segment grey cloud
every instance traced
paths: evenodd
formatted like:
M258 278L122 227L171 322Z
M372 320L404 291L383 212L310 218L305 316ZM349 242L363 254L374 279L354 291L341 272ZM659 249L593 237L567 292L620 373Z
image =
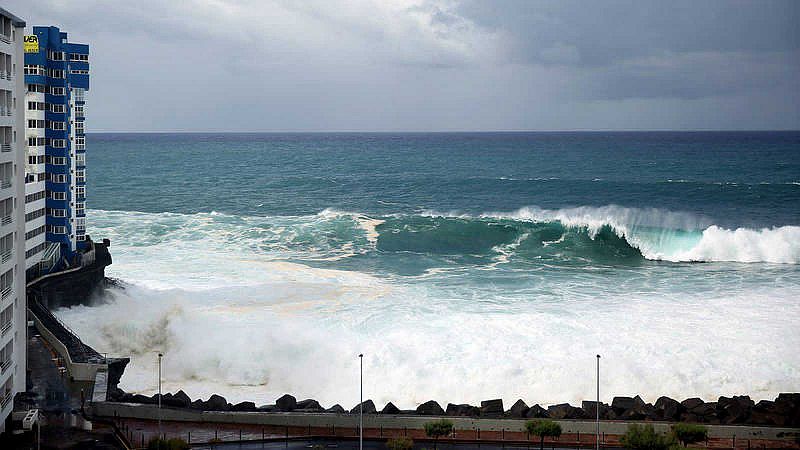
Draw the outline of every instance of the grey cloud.
M90 131L131 131L388 130L621 129L720 128L800 128L800 1L619 2L432 0L267 1L231 0L182 2L73 0L7 1L4 7L27 19L29 24L55 24L70 33L71 39L92 44L92 77Z

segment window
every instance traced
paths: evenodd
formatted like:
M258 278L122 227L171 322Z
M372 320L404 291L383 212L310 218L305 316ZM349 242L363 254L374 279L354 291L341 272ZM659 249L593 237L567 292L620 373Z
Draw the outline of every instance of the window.
M48 215L53 216L51 217L61 218L66 217L66 209L48 208Z
M39 110L43 112L46 108L46 104L43 102L39 102L29 101L27 105L28 106L28 110L33 111Z
M64 174L51 174L51 181L55 183L66 183L66 175Z
M43 85L37 84L32 84L32 83L27 85L27 88L29 92L34 93L45 93L47 88Z
M48 69L48 76L51 78L61 79L65 78L65 71L62 69Z
M76 195L78 198L82 198L85 197L85 191L86 187L84 186L76 186Z
M86 70L81 70L71 69L70 72L71 74L75 74L88 75L90 71Z
M54 200L66 200L66 192L52 191L51 192L51 198Z
M60 96L64 96L65 94L65 88L63 87L52 86L51 88L50 86L50 93L53 95Z
M45 191L39 191L34 193L28 194L25 197L25 204L30 203L39 200L43 199L47 196Z
M28 145L29 147L42 146L46 145L46 138L44 137L29 137L28 140ZM33 165L36 162L32 162Z
M85 153L79 153L77 154L76 155L76 166L85 166Z
M25 237L26 240L29 240L39 235L40 235L46 231L46 227L47 226L43 225L41 226L36 228L30 231L26 232Z
M64 226L48 226L48 231L53 234L66 234L66 227Z
M65 165L66 163L66 157L55 157L55 156L51 158L51 164L58 165Z
M85 117L85 106L83 105L76 105L75 108L75 116L78 117Z
M48 50L48 59L56 61L63 61L64 59L64 52L51 50Z
M24 65L24 75L45 75L46 72L44 66L36 65L26 65L28 64ZM36 91L31 91L34 92L38 92Z
M76 150L85 150L85 137L83 136L76 136L75 140L76 146Z
M9 269L7 272L3 273L0 277L0 289L2 291L4 299L10 291L13 284L13 269Z
M42 251L47 247L47 243L43 242L32 248L26 251L26 259L27 259ZM40 228L44 229L46 227L40 227Z
M70 53L69 58L72 61L88 61L88 54L87 54Z
M36 129L37 128L45 128L45 120L28 119L27 124L28 128Z
M0 314L0 328L4 334L11 327L13 318L13 304L9 304Z
M66 146L66 140L64 139L52 139L51 142L51 146L55 148L65 148Z
M79 183L85 183L85 169L81 169L76 171L76 182Z
M65 113L65 105L61 104L50 104L50 111L54 113Z
M49 123L49 127L47 127L53 130L60 131L62 131L66 129L66 127L65 122L61 121L48 121Z
M36 210L26 214L25 217L26 222L28 222L40 217L45 216L46 212L45 208L40 208L42 209Z
M76 216L84 216L85 214L85 202L77 202L76 205Z
M85 100L85 89L81 88L72 88L72 92L74 100L74 101L79 102L84 102Z
M85 129L84 127L85 123L82 121L76 121L75 124L75 132L78 133L83 134L85 133Z

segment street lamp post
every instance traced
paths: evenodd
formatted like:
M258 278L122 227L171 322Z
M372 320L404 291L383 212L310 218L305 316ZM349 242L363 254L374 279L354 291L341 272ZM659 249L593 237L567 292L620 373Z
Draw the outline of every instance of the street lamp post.
M163 354L158 352L158 439L160 440L162 435L161 418L161 404L162 393L161 370L161 366Z
M599 389L599 367L601 355L597 354L596 356L597 360L597 382L596 413L596 449L599 450L600 446L600 433L599 410L600 406Z
M359 450L363 450L363 354L359 354L360 364L360 392L359 415Z

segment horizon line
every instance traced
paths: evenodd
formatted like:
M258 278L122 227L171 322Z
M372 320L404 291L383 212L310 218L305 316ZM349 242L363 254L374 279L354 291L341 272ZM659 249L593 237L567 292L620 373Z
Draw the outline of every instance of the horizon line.
M266 130L232 131L210 130L206 131L196 130L131 131L112 131L104 130L87 132L86 134L206 134L256 134L303 133L312 134L337 133L390 134L394 133L401 134L420 134L427 133L431 134L462 133L609 133L618 132L622 133L673 132L683 132L687 133L702 132L800 132L800 128L795 129L787 128L779 128L775 129L590 129L536 130L517 129L513 130Z

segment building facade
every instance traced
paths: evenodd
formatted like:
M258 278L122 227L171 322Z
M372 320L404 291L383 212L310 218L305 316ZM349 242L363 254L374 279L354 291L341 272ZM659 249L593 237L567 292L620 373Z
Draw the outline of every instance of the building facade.
M27 341L25 283L25 138L25 81L23 77L25 22L0 7L0 322L0 432L5 431L13 406L13 396L26 390L26 347Z
M86 190L85 95L89 88L89 45L68 42L66 33L55 27L33 27L33 35L38 44L38 51L26 50L24 68L27 93L25 101L27 158L26 165L26 268L30 279L44 273L78 264L81 252L87 247L86 236L85 196Z

